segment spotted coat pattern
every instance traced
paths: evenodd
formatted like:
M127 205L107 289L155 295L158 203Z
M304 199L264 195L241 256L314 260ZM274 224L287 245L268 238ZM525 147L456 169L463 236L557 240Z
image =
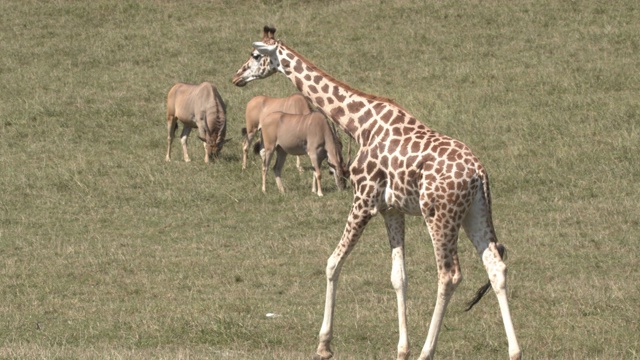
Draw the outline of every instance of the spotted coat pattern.
M433 243L438 271L438 295L428 335L419 359L432 359L435 353L436 342L447 305L462 278L457 253L457 241L460 228L464 228L483 260L492 286L499 300L503 320L509 343L510 359L520 359L520 351L513 328L506 297L506 268L495 248L497 241L491 218L491 205L488 175L478 159L465 144L428 128L391 99L370 95L354 89L330 76L294 50L273 37L276 29L265 27L262 41L254 43L253 55L237 72L232 81L240 87L279 71L289 78L296 88L358 143L360 147L350 168L351 180L354 194L353 203L341 240L326 264L327 288L324 316L316 359L329 359L333 353L330 347L332 336L337 281L344 261L356 244L369 220L379 212L384 218L392 253L392 268L391 281L397 295L399 328L398 359L406 359L409 355L409 345L406 327L406 275L404 265L404 215L423 215Z

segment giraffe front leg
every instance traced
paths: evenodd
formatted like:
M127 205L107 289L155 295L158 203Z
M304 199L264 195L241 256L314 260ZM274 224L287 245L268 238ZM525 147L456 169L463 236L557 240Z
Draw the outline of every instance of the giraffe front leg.
M326 272L327 283L323 321L319 335L319 342L314 359L318 360L330 359L333 355L330 345L333 335L333 324L337 286L342 266L347 257L353 249L360 237L365 227L373 215L368 209L368 204L360 198L360 201L354 201L349 217L339 244L327 261Z
M404 256L404 240L405 220L404 215L396 211L383 212L388 237L392 252L392 261L391 282L396 293L397 297L398 322L399 330L399 337L397 351L397 360L405 360L409 358L410 353L407 326L406 313L406 289L407 285Z

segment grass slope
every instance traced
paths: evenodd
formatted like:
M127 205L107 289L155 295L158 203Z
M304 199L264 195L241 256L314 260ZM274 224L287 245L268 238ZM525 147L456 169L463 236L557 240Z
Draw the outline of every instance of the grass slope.
M364 91L393 98L429 126L468 143L491 173L497 234L508 249L510 300L514 321L525 356L538 359L639 359L640 355L638 238L640 187L640 59L640 7L634 0L609 4L598 1L446 2L312 1L29 1L7 0L0 4L0 264L0 358L274 359L309 359L315 348L323 310L325 262L339 238L350 206L351 193L337 191L332 181L325 181L326 195L321 199L309 192L311 173L298 174L290 158L283 175L288 193L280 196L270 175L267 195L260 193L260 166L255 155L244 173L240 164L244 105L255 95L286 96L295 88L280 74L240 89L230 85L230 77L246 59L264 24L277 25L279 37L335 77ZM338 359L378 359L394 357L397 338L395 295L389 282L390 258L382 220L373 220L344 270L338 295L334 348ZM182 163L178 141L174 142L173 163L165 163L166 130L163 110L166 93L175 81L198 82L216 82L228 106L229 138L220 161L209 167L202 163L202 146L194 135L189 145L193 163ZM459 251L465 278L447 312L437 352L441 359L491 359L507 357L506 342L495 297L490 295L470 313L463 313L464 303L487 278L472 246L462 235ZM431 245L422 219L410 217L407 221L408 308L412 352L417 355L425 339L436 292L436 274Z

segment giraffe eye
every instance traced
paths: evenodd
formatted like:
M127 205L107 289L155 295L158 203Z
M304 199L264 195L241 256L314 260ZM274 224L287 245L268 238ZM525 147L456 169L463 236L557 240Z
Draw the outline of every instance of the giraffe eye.
M255 53L255 54L250 55L254 58L252 59L259 60L261 56L259 53Z

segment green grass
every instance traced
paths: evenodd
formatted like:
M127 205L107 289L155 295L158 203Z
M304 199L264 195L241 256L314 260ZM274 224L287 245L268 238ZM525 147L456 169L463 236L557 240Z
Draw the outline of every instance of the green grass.
M275 24L279 38L337 78L363 91L393 98L429 126L468 143L491 173L496 232L508 249L510 302L518 337L527 359L640 359L640 275L638 244L640 185L640 7L635 1L439 2L399 1L391 5L375 1L185 1L17 1L0 1L0 313L0 358L273 359L305 359L313 354L322 317L325 262L340 237L352 198L350 192L338 192L327 172L324 199L310 193L310 172L298 175L291 157L282 175L288 192L280 196L270 173L265 196L260 191L259 163L253 154L247 171L241 172L241 137L245 104L255 95L287 96L295 89L282 75L235 89L229 79L246 59L264 24ZM389 281L390 257L382 220L373 220L344 269L338 294L334 347L336 359L393 359L397 340L395 295ZM436 354L442 359L506 359L507 346L495 296L488 296L470 313L463 312L464 304L487 278L471 244L461 236L460 255L465 278L448 309ZM174 141L173 163L166 163L165 96L174 81L199 82L214 81L228 105L228 142L218 163L204 165L202 144L193 135L189 147L193 163L183 163L178 141ZM424 343L436 293L436 273L431 245L422 218L408 218L407 244L409 331L415 358Z

